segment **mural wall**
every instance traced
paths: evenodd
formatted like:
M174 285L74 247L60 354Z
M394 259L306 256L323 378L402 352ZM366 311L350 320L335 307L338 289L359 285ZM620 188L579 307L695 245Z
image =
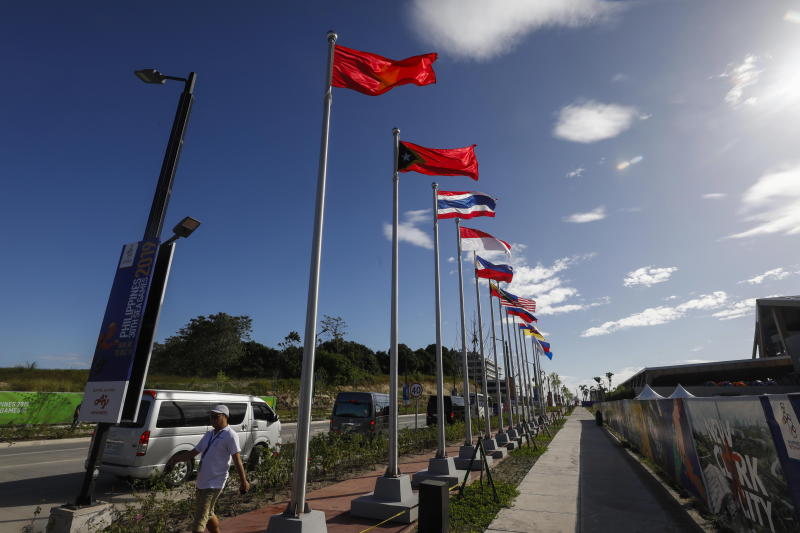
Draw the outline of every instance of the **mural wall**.
M751 397L702 398L651 400L625 400L601 403L599 407L608 425L627 440L635 449L655 463L677 484L685 488L727 527L738 532L781 532L800 531L798 512L800 508L800 394Z

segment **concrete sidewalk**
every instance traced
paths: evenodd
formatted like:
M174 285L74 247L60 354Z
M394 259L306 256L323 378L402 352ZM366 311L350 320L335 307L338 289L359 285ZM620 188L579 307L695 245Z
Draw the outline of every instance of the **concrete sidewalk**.
M548 446L548 450L542 455L518 486L519 494L511 508L501 510L486 532L576 532L579 485L581 419L594 420L584 408L577 408Z
M606 431L595 424L594 417L584 408L578 407L568 419L565 425L518 487L520 493L511 508L502 510L486 532L540 533L573 532L588 533L613 531L617 533L640 532L673 532L700 531L677 501L609 436Z

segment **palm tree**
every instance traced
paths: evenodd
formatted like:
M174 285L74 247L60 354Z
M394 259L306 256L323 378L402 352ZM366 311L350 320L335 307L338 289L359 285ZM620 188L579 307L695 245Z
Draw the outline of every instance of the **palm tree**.
M609 371L610 372L606 372L605 376L607 377L609 385L609 391L613 390L612 389L612 381L611 379L614 374L613 373Z

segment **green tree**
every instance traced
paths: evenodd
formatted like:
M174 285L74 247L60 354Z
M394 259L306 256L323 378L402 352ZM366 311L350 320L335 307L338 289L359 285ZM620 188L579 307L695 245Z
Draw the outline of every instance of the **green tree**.
M202 315L191 319L188 324L179 330L175 336L167 338L164 344L159 346L159 350L153 354L152 366L154 371L182 375L207 376L216 376L220 370L226 372L237 369L245 353L245 343L251 341L252 319L248 316L233 316L221 312L207 317Z

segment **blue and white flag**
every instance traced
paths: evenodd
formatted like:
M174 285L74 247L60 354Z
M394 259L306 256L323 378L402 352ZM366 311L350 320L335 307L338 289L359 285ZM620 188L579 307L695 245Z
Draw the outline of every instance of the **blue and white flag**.
M483 193L477 192L453 191L437 191L437 219L443 219L454 218L469 219L480 216L495 217L495 200L491 197Z

